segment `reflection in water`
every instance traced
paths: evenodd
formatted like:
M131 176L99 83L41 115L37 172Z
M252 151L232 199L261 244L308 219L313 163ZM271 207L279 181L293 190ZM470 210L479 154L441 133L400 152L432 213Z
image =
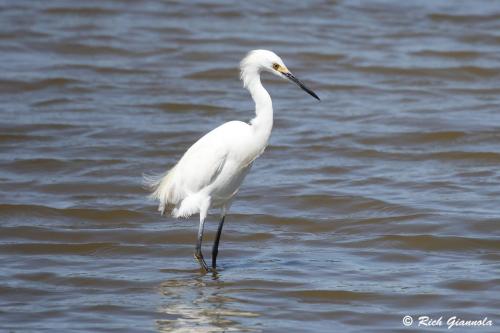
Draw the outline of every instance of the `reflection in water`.
M249 327L244 327L233 318L242 317L258 317L257 313L242 311L231 307L232 304L238 304L239 301L230 297L223 295L222 283L217 275L213 276L212 280L207 280L207 276L201 275L191 277L187 277L184 279L178 279L168 280L162 283L159 288L160 292L165 298L163 304L159 307L158 311L173 319L166 319L156 320L156 326L159 332L229 332L233 331L246 332L260 332L260 329Z

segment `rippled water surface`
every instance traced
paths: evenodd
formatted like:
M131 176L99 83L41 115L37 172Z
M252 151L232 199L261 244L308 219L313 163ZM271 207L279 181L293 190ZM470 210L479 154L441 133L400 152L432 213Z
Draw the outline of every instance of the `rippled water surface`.
M0 1L0 332L404 332L419 331L417 316L443 317L443 325L428 330L447 332L446 319L453 316L469 320L491 319L491 326L453 330L476 332L499 332L500 314L500 3L496 1L333 1L291 2L249 1L236 5L231 2L69 1ZM323 98L320 104L298 88L268 75L262 80L274 99L275 125L270 144L245 181L227 219L218 262L221 268L217 275L203 274L192 257L199 218L183 220L161 217L141 186L141 173L165 171L199 136L227 120L252 118L254 105L238 79L238 63L248 50L259 48L276 50L291 70ZM217 212L209 217L204 251L208 257L218 217ZM414 316L412 329L402 325L404 315Z

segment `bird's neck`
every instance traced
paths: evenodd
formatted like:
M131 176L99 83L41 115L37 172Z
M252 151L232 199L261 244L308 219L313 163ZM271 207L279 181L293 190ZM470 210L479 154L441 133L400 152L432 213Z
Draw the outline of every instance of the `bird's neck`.
M252 119L250 123L256 134L262 141L262 145L266 145L271 133L273 125L273 110L271 97L260 81L260 75L256 74L251 80L248 80L246 85L255 103L255 108L256 116Z

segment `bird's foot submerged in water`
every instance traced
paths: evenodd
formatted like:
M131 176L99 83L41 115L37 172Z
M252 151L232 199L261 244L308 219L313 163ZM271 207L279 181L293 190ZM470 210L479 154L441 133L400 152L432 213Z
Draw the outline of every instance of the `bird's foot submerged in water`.
M214 271L210 268L208 266L204 259L204 258L201 252L195 252L194 256L200 264L201 268L207 272L211 272Z

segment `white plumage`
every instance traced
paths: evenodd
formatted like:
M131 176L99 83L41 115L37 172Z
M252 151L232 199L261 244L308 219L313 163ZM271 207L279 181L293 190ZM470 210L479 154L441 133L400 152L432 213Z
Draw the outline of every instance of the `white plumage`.
M172 212L172 217L187 217L200 212L204 203L208 202L210 207L221 207L229 203L231 198L235 195L245 175L252 163L258 156L265 146L259 147L252 141L253 133L251 126L245 123L237 121L233 121L224 124L209 132L190 147L176 165L153 185L154 190L151 197L159 201L159 209L163 214L167 205L174 205ZM238 150L238 146L245 147L245 150Z
M200 213L200 225L195 256L198 258L203 268L208 269L201 252L201 243L204 222L210 207L221 207L222 217L212 255L212 266L215 270L216 259L220 234L226 213L244 178L250 169L254 160L262 154L267 145L273 125L273 111L271 97L261 83L259 74L263 71L268 71L283 78L287 78L296 83L310 94L319 99L313 92L308 89L289 72L281 59L275 53L265 50L255 50L248 53L246 57L240 62L241 78L245 87L249 90L254 101L256 116L251 120L250 124L239 121L230 121L216 128L205 135L190 147L174 167L159 177L145 177L145 182L152 190L151 197L159 202L159 209L162 214L171 206L173 217L188 217L196 213Z

